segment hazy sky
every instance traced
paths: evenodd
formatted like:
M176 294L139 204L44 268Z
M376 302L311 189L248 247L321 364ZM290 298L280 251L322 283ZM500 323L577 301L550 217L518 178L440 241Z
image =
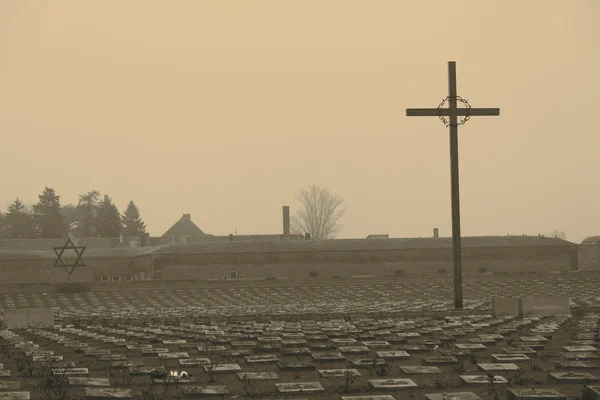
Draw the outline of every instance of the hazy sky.
M430 236L435 226L443 237L451 233L449 150L448 131L437 118L405 117L406 107L436 107L447 94L447 61L457 61L458 93L476 107L500 107L501 117L475 117L459 130L462 230L464 236L544 233L563 229L572 241L600 233L600 132L597 119L600 105L600 9L599 0L409 1L292 0L54 1L0 0L0 210L18 197L32 204L46 185L57 190L63 204L77 201L78 195L94 188L111 196L122 212L129 200L135 200L152 235L161 235L184 213L190 213L198 226L209 234L281 232L281 205L296 207L294 192L315 182L346 198L347 212L341 237L364 237L372 233L387 233L394 237Z

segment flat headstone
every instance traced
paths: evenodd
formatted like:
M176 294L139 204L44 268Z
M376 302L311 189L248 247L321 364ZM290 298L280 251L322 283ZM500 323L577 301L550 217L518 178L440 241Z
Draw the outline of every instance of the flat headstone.
M275 355L256 355L254 356L249 356L245 357L246 362L251 363L275 363L279 361L278 357Z
M12 392L0 392L0 399L3 400L30 400L30 392L28 391L14 391Z
M240 380L275 380L279 379L279 377L277 373L271 372L241 372L243 373L238 373L237 375Z
M89 372L88 368L54 368L54 373L58 375L87 375L90 373Z
M299 393L309 393L324 392L324 388L322 386L319 382L300 382L296 383L277 383L275 384L277 388L280 393L288 394Z
M563 346L563 349L569 352L592 352L597 351L597 348L593 346L589 345L584 345L582 346Z
M488 348L486 346L480 343L456 343L455 345L458 349L474 351L480 351L485 350Z
M377 356L384 359L398 359L411 357L409 353L405 351L378 351L379 352L376 352Z
M342 400L395 400L394 396L388 395L365 395L361 396L342 396Z
M375 359L371 358L363 358L365 359L360 359L352 360L351 362L353 366L358 367L369 367L382 366L386 366L389 364L384 359L380 358Z
M517 389L507 389L507 400L567 400L567 397L562 394L554 389L548 388L521 388Z
M16 390L21 388L21 382L19 381L0 381L0 390Z
M158 356L159 359L184 359L189 358L189 354L186 352L172 352L168 353L159 353Z
M400 366L400 369L406 374L437 374L442 372L438 367L434 366Z
M410 379L404 378L406 379L379 379L369 380L369 384L375 389L384 390L395 390L409 388L413 388L418 387L416 383Z
M241 367L237 364L215 364L213 365L204 365L203 368L206 371L211 371L217 373L223 373L236 372L241 371Z
M11 375L10 370L4 369L0 369L0 377L5 378L9 378Z
M230 394L229 390L224 386L205 386L207 387L185 385L181 387L181 391L184 395L191 396L224 396Z
M126 361L111 361L109 365L113 368L123 368L136 367L140 367L144 365L143 361L141 360L132 361L134 360L130 360Z
M108 378L101 378L73 377L69 377L68 382L70 386L79 386L102 387L109 387L110 383Z
M565 369L600 369L600 364L597 362L584 361L568 360L564 360L560 361L556 361L555 366L556 368Z
M345 359L340 352L327 352L325 353L312 353L312 358L317 361L342 361Z
M179 359L178 363L182 366L193 367L201 367L203 366L211 363L211 361L209 358L201 357L195 357L193 358L187 358Z
M89 387L85 389L86 399L102 400L117 399L132 399L132 394L131 389L113 388L101 388Z
M467 384L490 384L490 378L485 375L460 375L460 378ZM494 375L493 380L495 384L506 384L509 382L503 377L498 375Z
M329 378L352 377L357 377L361 376L360 372L358 370L354 369L325 369L323 370L318 370L319 374L324 378Z
M530 347L516 347L512 348L503 348L502 350L507 354L523 354L529 356L533 356L537 354L536 350Z
M305 362L278 362L278 367L283 371L294 371L307 370L311 370L317 368L313 364Z
M453 356L438 356L436 357L423 357L423 363L427 365L450 365L454 364L458 362L457 358Z
M585 352L561 352L560 355L569 360L595 360L600 358L599 356L593 353Z
M443 393L435 393L425 394L425 397L429 400L483 400L474 393L470 392L445 392Z
M369 347L363 346L341 346L337 348L343 353L369 353L370 351Z
M530 361L530 358L523 354L520 354L516 353L518 354L493 354L491 355L494 360L500 362L519 362Z
M101 361L125 361L127 360L127 356L123 354L109 354L107 355L102 355L98 356L98 360Z
M129 367L129 371L131 375L141 375L162 374L166 374L166 370L164 367L160 366L132 366L134 367Z
M599 382L600 380L599 378L589 373L577 371L571 371L567 372L553 372L549 373L550 378L555 381L560 382L579 382L583 381L588 382Z

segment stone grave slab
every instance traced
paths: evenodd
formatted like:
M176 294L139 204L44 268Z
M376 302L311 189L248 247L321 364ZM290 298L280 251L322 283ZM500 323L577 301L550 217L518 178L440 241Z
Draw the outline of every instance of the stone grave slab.
M280 393L288 394L303 393L313 393L324 392L324 388L322 386L319 382L299 382L295 383L277 383L275 384L277 388Z
M0 392L0 399L3 400L30 400L30 392L28 391L13 391L11 392Z
M549 375L552 381L565 383L568 382L600 382L599 378L591 374L586 372L576 371L571 371L567 372L550 372Z
M203 368L206 372L211 371L215 373L229 373L241 371L241 367L237 364L215 364L211 365L204 365Z
M256 355L254 356L249 356L245 357L246 362L249 363L275 363L279 361L278 357L275 355Z
M107 355L102 355L98 356L98 360L101 361L126 361L127 359L126 355L122 354L109 354Z
M278 374L273 372L241 372L243 373L238 373L237 375L240 380L278 380L279 378Z
M0 390L16 390L21 388L21 382L19 381L0 381Z
M453 356L459 358L464 358L469 356L473 353L469 350L463 349L442 349L438 352L444 356Z
M529 347L515 347L511 348L503 348L502 350L507 354L523 354L529 356L534 356L538 353L533 348Z
M199 357L195 357L193 358L189 358L179 359L179 363L181 366L194 367L201 367L205 365L211 364L211 360L209 358Z
M135 376L140 375L162 374L166 374L166 369L162 366L136 366L132 367L129 367L129 370L130 374Z
M428 365L452 365L458 362L457 358L453 356L437 356L435 357L423 357L422 360L423 364Z
M388 348L392 345L389 342L385 341L363 341L362 344L370 349L377 349Z
M141 367L144 365L143 361L139 360L134 361L130 360L128 361L114 361L110 362L110 366L113 368L122 368L137 367Z
M89 372L88 368L54 368L54 373L58 375L87 375L90 373Z
M438 367L434 366L400 366L400 369L406 374L437 374L442 372Z
M292 371L311 370L317 368L313 364L305 362L278 362L277 364L281 371Z
M401 378L397 379L377 379L369 380L369 385L375 389L380 390L394 390L414 388L418 386L416 383L410 379L406 378Z
M563 346L563 349L569 352L592 352L597 351L597 348L593 346L589 345L583 345L581 346Z
M101 388L89 387L85 389L86 399L100 400L117 399L132 399L132 394L131 389L115 388Z
M467 384L490 384L490 378L485 375L460 375L461 380L462 380ZM494 384L507 384L508 382L504 377L497 375L493 375Z
M376 354L379 358L388 359L396 359L409 358L410 356L411 355L407 352L398 350L400 351L377 351Z
M481 363L477 364L479 370L488 372L493 371L515 371L519 369L519 368L516 364L512 363Z
M189 358L189 354L186 352L172 352L167 353L159 353L158 356L159 359L184 359Z
M357 354L364 353L369 353L370 351L369 347L363 346L339 346L338 349L343 353L353 353Z
M600 369L600 363L596 362L587 361L567 360L564 360L555 362L555 367L561 369Z
M282 355L294 356L303 355L310 355L311 353L310 349L301 347L296 347L292 348L285 348L281 350Z
M11 375L10 370L4 369L0 369L0 377L5 378L9 378Z
M362 375L360 373L358 370L354 369L325 369L321 370L318 370L319 374L324 378L342 378L348 376L354 377L358 377Z
M479 396L472 392L446 392L442 393L435 393L425 394L425 397L429 400L483 400Z
M316 361L341 361L345 360L341 353L337 352L327 352L323 353L312 353L312 358Z
M494 360L501 363L504 362L523 362L530 361L530 358L524 354L514 353L516 354L493 354L491 355Z
M560 355L569 360L596 360L600 358L599 356L593 353L585 352L561 352Z
M78 386L101 387L109 387L110 383L108 378L101 378L73 377L69 377L68 380L69 386Z
M395 400L394 396L388 395L365 395L361 396L341 396L342 400Z
M458 349L474 351L482 351L487 349L488 348L484 345L480 343L456 343L455 345Z
M554 389L550 388L513 388L507 390L507 400L567 400L566 396Z
M226 386L208 386L204 387L200 386L192 386L186 385L181 387L182 394L189 396L223 396L231 394L230 393Z

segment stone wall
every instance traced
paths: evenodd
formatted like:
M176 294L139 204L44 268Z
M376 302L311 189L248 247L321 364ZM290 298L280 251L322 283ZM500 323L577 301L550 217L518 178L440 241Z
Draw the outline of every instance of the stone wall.
M578 266L580 270L600 270L600 245L594 244L588 245L578 245Z

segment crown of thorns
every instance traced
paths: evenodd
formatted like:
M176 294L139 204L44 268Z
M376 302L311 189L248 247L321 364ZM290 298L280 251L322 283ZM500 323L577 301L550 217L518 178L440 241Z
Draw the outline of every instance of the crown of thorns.
M472 108L467 99L462 98L462 97L457 95L456 97L455 95L457 102L463 103L462 104L468 109ZM457 126L460 126L465 124L470 118L470 117L471 116L467 115L463 118L458 122L457 121ZM446 96L441 102L438 107L438 109L444 108L445 104L450 100L450 96ZM439 116L440 120L443 122L446 127L450 127L450 122L443 116Z

